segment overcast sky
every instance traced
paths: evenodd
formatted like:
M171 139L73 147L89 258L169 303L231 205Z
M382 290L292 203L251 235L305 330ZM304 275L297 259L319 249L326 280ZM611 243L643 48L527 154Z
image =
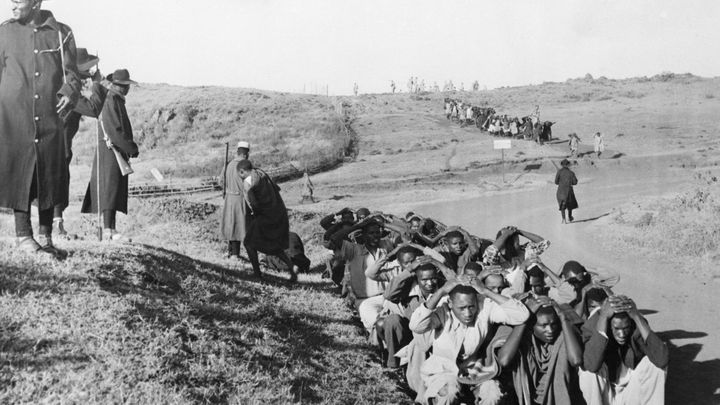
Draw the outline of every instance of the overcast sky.
M315 92L328 85L330 94L350 94L356 81L361 93L389 91L390 79L405 91L410 74L425 80L428 86L450 79L468 88L475 79L486 88L564 80L588 74L618 78L656 74L665 71L711 76L720 76L720 56L717 51L720 40L720 1L714 0L620 0L616 1L538 0L498 1L464 0L120 0L47 0L42 7L53 11L57 19L73 27L78 45L100 54L102 70L107 73L121 66L129 69L133 78L142 82L187 85L222 85L297 92ZM9 17L10 1L5 0L4 18Z

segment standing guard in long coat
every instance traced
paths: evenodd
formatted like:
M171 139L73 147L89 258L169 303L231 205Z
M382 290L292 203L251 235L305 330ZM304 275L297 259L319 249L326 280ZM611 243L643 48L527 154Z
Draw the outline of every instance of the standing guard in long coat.
M98 121L98 145L92 169L91 179L86 192L81 211L83 213L98 213L98 205L103 216L103 240L112 241L130 241L127 237L116 231L116 211L127 214L128 190L128 175L123 175L113 148L117 150L124 161L138 156L138 148L133 139L132 129L125 105L125 98L129 91L131 84L138 84L130 79L129 71L120 68L107 77L110 87ZM100 192L98 204L98 187Z
M71 28L58 22L50 11L41 10L41 0L14 0L12 4L13 18L0 25L0 206L14 209L18 250L30 253L62 258L68 253L54 247L51 236L52 230L53 207L59 204L67 204L68 197L66 185L65 152L62 117L73 108L79 95L80 84L76 67L76 48ZM30 218L30 205L36 199L39 215L39 233L37 241L33 236Z
M64 136L67 176L65 185L69 196L70 177L69 168L73 158L72 147L72 142L79 129L79 126L83 116L98 118L107 94L107 89L101 85L102 76L100 72L96 67L91 74L92 69L97 66L99 59L97 56L89 55L85 48L77 48L77 67L80 78L84 80L90 80L90 93L89 97L80 96L74 109L65 117L63 134ZM53 225L57 228L58 234L73 239L77 237L69 235L65 229L64 224L63 213L68 204L59 204L54 207Z
M239 259L240 249L246 235L246 208L243 178L240 177L237 168L240 161L249 159L250 147L249 142L243 141L239 141L237 147L236 158L229 162L224 170L226 195L225 196L220 227L220 232L223 238L228 241L228 256L232 258Z

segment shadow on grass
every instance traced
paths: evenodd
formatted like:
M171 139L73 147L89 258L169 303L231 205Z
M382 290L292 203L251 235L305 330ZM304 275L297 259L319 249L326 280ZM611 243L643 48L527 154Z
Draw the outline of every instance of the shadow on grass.
M186 391L198 402L227 402L232 391L225 388L232 380L209 373L196 371L205 355L197 357L191 348L199 329L230 348L222 352L231 363L245 364L251 373L267 376L278 376L280 386L288 386L295 400L305 403L332 402L327 393L342 391L360 382L363 367L347 366L359 356L369 358L369 346L356 339L347 339L343 334L357 325L354 321L333 316L335 312L330 306L324 312L331 317L302 310L308 299L318 299L317 292L332 292L334 287L329 282L291 283L286 279L265 273L262 282L244 272L205 262L163 248L144 246L140 249L125 251L106 259L94 275L101 289L118 295L133 295L131 302L138 316L129 316L125 323L129 329L147 327L148 321L176 334L177 348L169 348L161 380L166 384ZM326 377L339 374L345 377L330 379Z
M670 355L670 361L666 384L666 404L703 404L718 403L720 396L716 391L720 385L720 359L715 359L704 361L694 361L704 345L698 343L678 344L670 340L693 339L707 336L706 332L692 332L681 330L670 330L657 333L660 338L668 344Z

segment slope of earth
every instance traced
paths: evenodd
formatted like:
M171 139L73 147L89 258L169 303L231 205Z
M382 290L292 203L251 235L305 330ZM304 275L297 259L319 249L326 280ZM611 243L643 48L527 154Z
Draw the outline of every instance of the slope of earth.
M223 258L223 243L217 238L218 207L176 199L133 201L134 216L125 228L139 235L133 244L115 245L87 240L59 242L72 253L66 261L60 263L30 258L13 252L10 237L0 240L0 403L68 403L87 404L132 403L163 404L205 403L255 404L344 403L408 403L408 396L384 370L361 334L335 289L315 274L301 276L301 284L288 284L286 275L269 272L263 282L253 278L240 262ZM308 241L312 241L317 216L293 215L293 227ZM323 259L317 245L311 242L310 256L317 264ZM2 215L3 235L7 236L8 215Z

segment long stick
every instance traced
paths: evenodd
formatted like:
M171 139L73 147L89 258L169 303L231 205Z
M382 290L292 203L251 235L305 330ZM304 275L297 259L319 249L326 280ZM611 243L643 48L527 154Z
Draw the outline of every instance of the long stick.
M100 149L101 145L100 136L100 120L102 119L101 114L98 117L98 122L96 128L97 147L96 156L96 186L97 196L96 200L97 204L97 221L98 229L97 227L98 240L102 242L103 234L102 236L103 227L101 213L100 196L101 192L100 187Z
M62 33L59 29L58 31L59 45L59 50L61 58L61 62L63 74L63 80L66 85L67 83L67 78L65 66L64 44L63 40L62 39Z
M225 151L224 169L223 172L223 195L222 193L223 199L224 199L226 195L226 190L227 186L226 181L226 176L228 163L229 153L229 142L226 142L225 145L226 146Z

